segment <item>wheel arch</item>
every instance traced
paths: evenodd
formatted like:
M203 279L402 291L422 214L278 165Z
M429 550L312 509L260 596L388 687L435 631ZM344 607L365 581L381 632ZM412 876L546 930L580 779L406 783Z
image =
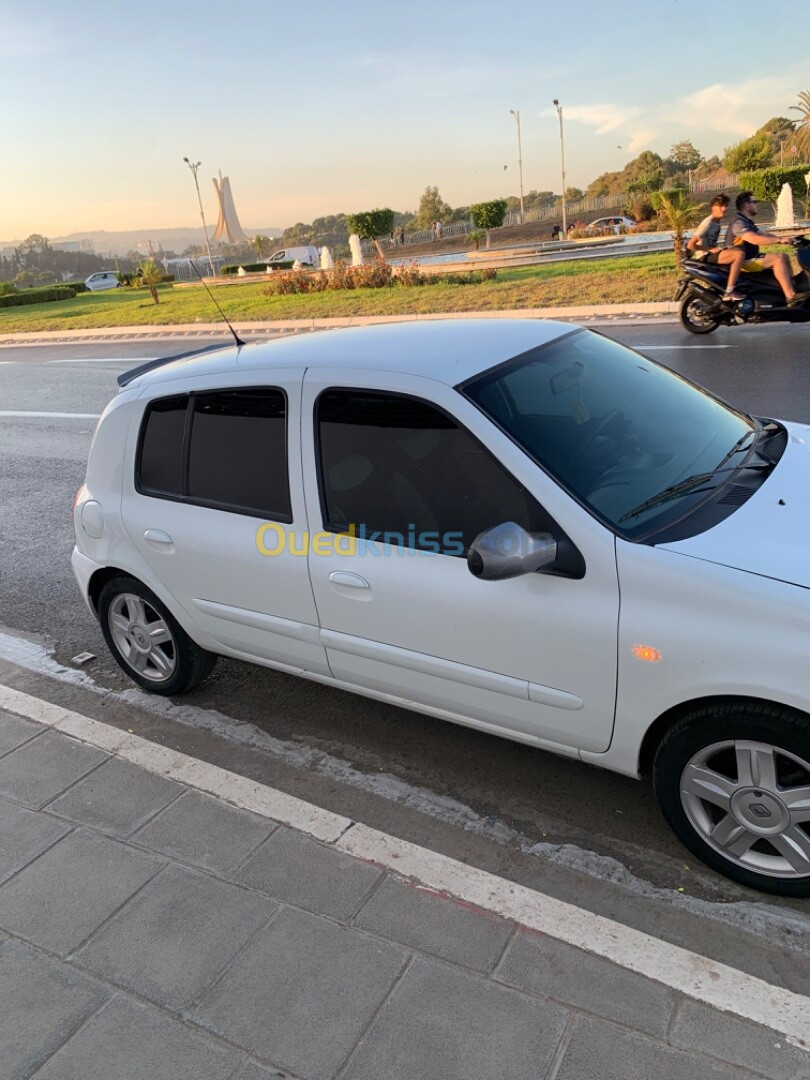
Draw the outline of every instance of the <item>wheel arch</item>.
M99 614L99 600L101 592L108 581L117 576L121 575L131 577L136 577L132 572L119 567L111 566L105 566L95 571L90 578L87 589L89 598L96 616Z
M697 698L682 702L666 711L656 718L645 733L639 752L638 763L638 774L642 777L649 776L656 750L667 731L684 716L699 708L710 706L721 706L738 704L757 705L775 708L791 713L798 717L810 718L809 714L792 706L771 699L742 695L720 695Z

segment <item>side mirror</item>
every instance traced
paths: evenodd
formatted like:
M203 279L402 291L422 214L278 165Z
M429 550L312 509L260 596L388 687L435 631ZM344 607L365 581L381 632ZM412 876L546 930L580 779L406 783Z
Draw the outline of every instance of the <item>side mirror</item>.
M485 580L501 580L531 573L553 564L557 557L558 543L549 533L530 533L514 522L507 522L483 532L473 541L467 556L468 568L473 575Z

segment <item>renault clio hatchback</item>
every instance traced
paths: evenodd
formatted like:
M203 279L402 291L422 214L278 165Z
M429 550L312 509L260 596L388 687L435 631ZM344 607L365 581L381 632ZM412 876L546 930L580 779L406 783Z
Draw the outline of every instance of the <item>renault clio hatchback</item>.
M810 428L747 415L641 355L592 331L549 322L469 319L333 331L155 361L125 374L94 435L86 479L75 500L74 574L117 662L137 685L160 694L181 694L208 674L218 655L252 661L635 776L651 775L663 814L682 841L708 865L747 885L792 896L810 895L810 499Z

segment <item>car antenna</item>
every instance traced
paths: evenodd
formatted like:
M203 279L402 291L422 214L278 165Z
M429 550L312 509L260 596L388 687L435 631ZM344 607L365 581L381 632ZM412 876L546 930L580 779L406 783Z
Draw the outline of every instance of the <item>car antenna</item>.
M194 262L193 258L190 259L191 266L214 304L228 327L234 339L237 346L243 346L247 343L240 338L227 318L208 287Z

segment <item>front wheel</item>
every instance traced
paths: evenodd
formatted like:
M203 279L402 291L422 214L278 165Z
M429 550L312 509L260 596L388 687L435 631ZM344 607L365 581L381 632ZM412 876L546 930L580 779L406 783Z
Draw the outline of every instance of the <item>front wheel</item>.
M692 334L707 334L713 332L720 324L720 320L711 309L711 303L696 293L690 292L684 297L679 310L679 314L682 325Z
M198 646L186 633L159 599L137 579L121 574L104 584L99 597L99 617L102 632L114 658L127 675L142 688L161 695L176 695L188 691L208 675L216 663L216 656Z
M661 810L677 836L701 860L729 878L765 892L794 897L810 897L810 718L775 706L753 703L733 703L701 707L684 717L669 730L658 747L653 766L653 782Z

